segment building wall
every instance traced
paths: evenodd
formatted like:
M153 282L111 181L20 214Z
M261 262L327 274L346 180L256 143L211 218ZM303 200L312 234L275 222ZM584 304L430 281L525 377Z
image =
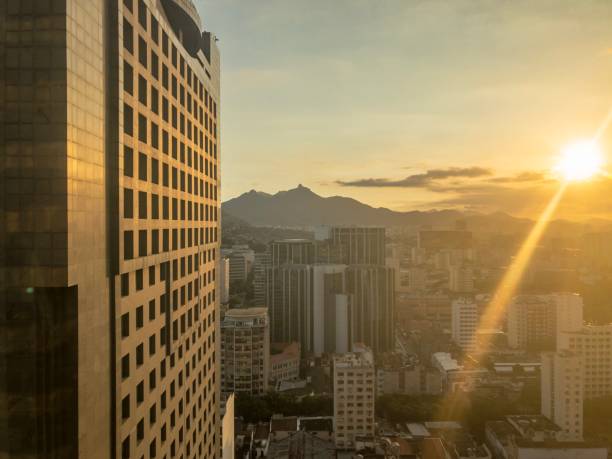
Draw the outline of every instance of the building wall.
M353 333L353 341L363 343L370 347L374 352L385 352L393 350L395 344L394 337L395 294L393 269L383 266L361 265L363 266L352 265L347 268L347 293L352 295L351 312L351 322Z
M221 446L222 455L222 459L234 459L235 455L235 446L234 437L235 433L234 428L235 416L234 403L235 397L232 393L225 402L225 412L222 419L221 428L222 448Z
M607 448L583 448L577 447L555 448L533 447L535 448L519 447L516 451L516 459L607 459L608 455Z
M0 353L0 372L9 376L0 380L0 397L6 404L0 415L0 456L11 458L26 457L109 457L111 444L111 347L110 334L107 220L105 133L105 8L107 3L100 0L64 0L52 2L3 2L0 9L0 53L3 57L0 101L3 111L0 143L3 147L0 180L3 198L0 205L0 333L3 343Z
M271 382L288 381L298 379L300 372L300 347L298 343L289 343L280 354L271 355L270 360L270 374L269 378Z
M268 315L265 308L249 308L228 310L221 325L222 331L221 358L222 366L222 376L221 389L224 394L237 393L235 394L245 393L251 395L261 395L268 391L270 347L270 341Z
M542 414L557 424L562 430L558 439L563 440L581 441L583 433L583 405L584 375L581 357L568 351L548 352L542 354L541 386Z
M333 364L334 408L334 427L336 446L341 449L352 449L355 445L355 437L362 435L374 435L374 419L376 379L372 356L370 351L346 354L336 357Z
M582 330L561 332L559 336L558 350L569 350L581 356L583 361L584 369L584 397L587 399L606 396L612 394L612 324L598 326L590 325L584 326Z
M118 272L114 279L116 326L116 396L117 456L179 456L216 457L219 445L219 413L217 345L218 295L216 287L219 250L219 94L219 57L213 36L201 32L197 12L189 2L128 0L117 3L119 104L118 191L119 199Z
M473 300L462 298L453 301L452 306L452 339L458 346L467 351L472 351L476 350L476 332L478 328L480 318L477 304Z

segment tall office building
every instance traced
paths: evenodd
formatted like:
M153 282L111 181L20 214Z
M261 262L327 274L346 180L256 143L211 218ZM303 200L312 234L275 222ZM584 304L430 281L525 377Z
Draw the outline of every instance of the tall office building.
M312 295L311 291L312 280L311 271L309 265L295 264L297 265L288 264L280 266L273 266L268 269L266 281L266 299L270 320L270 333L272 342L299 342L304 352L312 352Z
M581 330L561 332L559 340L557 344L558 350L569 350L582 357L584 370L584 398L588 399L612 395L612 324L606 325L586 325Z
M375 353L393 351L395 344L394 331L395 297L394 270L386 266L368 265L352 265L347 267L346 273L347 279L346 293L351 297L351 309L350 316L353 341L363 343L372 349Z
M230 280L229 278L230 274L230 267L229 258L221 257L219 263L218 274L218 281L220 301L223 306L229 302Z
M237 245L228 250L223 249L223 255L229 259L229 274L230 284L237 282L245 282L252 270L255 259L255 252L246 245Z
M316 235L319 240L327 241L327 248L319 244L317 248L317 254L321 262L346 264L347 265L363 264L370 265L385 265L386 260L385 239L385 228L379 227L335 226L336 227L322 228L318 229Z
M266 277L268 268L271 266L271 254L268 252L261 252L255 254L253 269L253 281L254 305L257 307L266 307Z
M311 264L315 262L315 246L312 241L305 239L284 239L286 240L272 241L269 246L270 258L270 265L275 266L279 266L287 264Z
M476 302L470 299L463 298L452 301L452 340L460 347L464 350L470 352L475 351L477 346L477 341L476 332L478 328L480 319L478 306Z
M222 322L221 353L222 379L221 389L224 394L241 393L252 395L262 395L268 390L270 346L269 324L266 308L242 308L228 310Z
M218 457L219 429L218 323L215 267L219 249L218 211L219 56L213 35L202 31L199 15L190 0L60 0L52 2L5 2L0 10L0 52L4 57L0 102L5 110L0 136L3 152L0 240L2 336L6 337L0 353L2 399L11 401L9 409L0 412L0 457Z
M299 341L304 353L312 352L319 356L322 352L345 352L351 348L352 342L357 341L371 347L374 352L386 352L394 348L395 270L385 265L385 228L334 227L317 231L320 240L316 242L296 239L272 242L270 246L272 260L266 276L266 303L270 312L272 340L278 342Z
M354 352L336 356L333 360L333 372L334 426L336 446L341 449L351 449L355 447L356 437L367 435L374 436L375 418L375 401L376 379L374 360L371 350L362 345L355 345Z
M583 323L583 302L579 294L559 293L546 295L521 295L514 298L509 305L507 318L508 338L509 345L514 348L518 348L534 350L555 350L559 334L563 331L572 331L579 330Z
M541 383L541 413L558 425L562 430L559 434L558 440L569 441L581 441L583 434L583 418L584 370L581 356L569 350L563 350L559 352L542 352Z

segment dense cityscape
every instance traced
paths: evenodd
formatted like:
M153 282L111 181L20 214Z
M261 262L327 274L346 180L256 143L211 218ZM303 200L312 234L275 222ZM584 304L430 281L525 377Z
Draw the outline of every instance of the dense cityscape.
M482 317L520 242L520 234L472 231L463 219L446 228L341 226L302 228L307 238L274 239L263 245L258 230L243 225L226 237L249 243L221 246L222 394L231 397L236 421L234 434L237 457L265 454L269 457L329 457L515 458L608 457L612 428L609 417L612 400L612 326L607 308L592 291L594 286L610 277L607 259L611 247L605 233L587 233L572 240L552 239L539 248L518 291L507 305L498 329L481 328ZM240 317L242 332L238 334L236 316ZM562 289L571 284L576 290Z
M494 23L512 37L537 30L509 5L483 6L492 16L474 14L473 5L439 0L430 16L430 5L375 2L252 3L179 0L4 0L0 5L0 159L0 459L315 459L612 459L612 235L604 136L612 111L595 128L586 121L591 137L563 146L550 169L504 169L498 164L481 164L491 153L475 159L460 148L459 136L435 132L432 137L452 140L454 163L444 166L420 148L397 148L395 160L382 143L366 148L361 137L381 116L385 140L400 114L382 115L376 101L354 90L347 99L361 99L373 117L329 116L317 105L310 114L302 96L323 106L358 80L358 73L376 74L376 95L384 99L383 67L359 67L324 55L324 70L310 73L292 61L291 68L312 81L329 70L330 87L324 98L272 66L263 40L284 60L304 52L303 43L348 53L385 53L384 46L357 45L370 32L399 43L390 30L423 27L415 17L409 28L401 12L449 21L448 29ZM305 138L279 154L244 125L261 123L281 99L290 116L299 105L298 127L271 119L263 136L280 144L296 132ZM420 91L440 105L411 116L397 131L430 131L421 123L442 113L437 85ZM235 150L246 138L258 164L273 168L274 181L261 169L266 191L251 189L257 169ZM438 42L430 36L412 56L416 76L433 79L418 58ZM222 171L221 112L229 116L230 159ZM450 64L431 72L451 83L455 51L434 47ZM231 90L244 84L254 95L262 81L271 85L261 104ZM496 93L479 89L451 108L452 117L470 108L470 98ZM348 25L354 34L347 51L331 31ZM229 20L227 47L207 28ZM316 144L332 131L342 133L345 146ZM574 14L598 24L599 6ZM487 39L470 36L466 46L476 55ZM316 130L307 118L347 124ZM496 193L515 207L491 206L489 193ZM583 30L585 43L608 38L596 31ZM258 26L280 35L256 42ZM282 192L285 181L313 183L317 192L301 184ZM250 61L249 71L232 73L236 61ZM225 51L232 59L227 78L221 68ZM287 80L296 100L279 97ZM343 174L332 180L325 174L336 166ZM552 24L573 25L571 14ZM232 191L222 195L221 183L228 180ZM244 124L236 113L243 109L250 118ZM221 102L227 84L232 103ZM391 172L406 170L407 177L391 177ZM386 59L391 70L399 59Z

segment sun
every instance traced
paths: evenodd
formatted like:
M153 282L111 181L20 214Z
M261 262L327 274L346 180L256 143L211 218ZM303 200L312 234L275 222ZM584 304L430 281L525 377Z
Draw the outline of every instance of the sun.
M553 170L562 177L565 181L569 182L582 181L587 180L602 172L602 167L604 164L604 157L600 147L595 141L589 140L583 140L571 144L567 146L562 150L560 159Z

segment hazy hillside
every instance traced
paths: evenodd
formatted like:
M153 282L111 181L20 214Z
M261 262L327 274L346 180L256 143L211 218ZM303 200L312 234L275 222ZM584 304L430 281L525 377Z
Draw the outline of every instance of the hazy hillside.
M376 208L362 203L354 199L340 196L324 197L318 195L306 187L300 185L293 189L272 194L260 192L253 190L223 203L223 213L227 216L223 226L225 231L234 217L246 224L256 227L273 227L310 228L320 225L368 225L420 227L428 225L435 227L452 227L458 219L464 220L470 229L480 232L509 233L523 233L533 226L533 220L514 217L502 212L488 214L466 213L456 210L441 210L398 212L385 208ZM574 237L587 231L596 230L610 230L610 222L603 220L595 220L585 223L578 223L562 220L552 222L547 233L548 237Z

